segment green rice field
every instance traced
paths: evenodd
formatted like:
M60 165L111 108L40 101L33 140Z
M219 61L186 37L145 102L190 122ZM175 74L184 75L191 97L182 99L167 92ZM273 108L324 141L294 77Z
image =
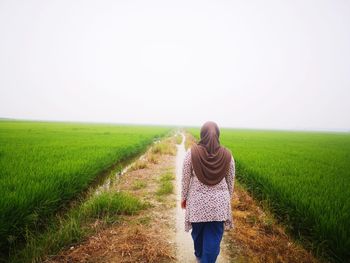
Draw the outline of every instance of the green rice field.
M171 131L171 127L118 125L77 123L16 121L2 120L0 126L0 257L8 252L10 248L26 240L26 235L41 230L49 218L90 186L101 173L116 163L130 159L143 151L155 140L166 135ZM350 133L344 133L273 131L221 129L221 143L232 151L236 162L237 178L257 199L263 200L278 219L282 221L295 236L307 242L317 254L330 256L334 261L346 262L350 255ZM199 128L190 128L189 131L198 138Z
M238 180L260 200L266 200L274 214L281 220L289 225L292 232L300 238L312 241L314 252L321 253L325 252L335 260L345 262L350 258L350 133L302 132L274 131L242 130L221 129L220 142L232 151L236 162ZM197 139L199 135L199 129L188 129Z
M17 243L25 240L26 233L40 230L47 219L90 185L102 171L106 170L113 164L130 158L145 150L147 146L157 138L164 136L170 131L170 127L144 126L128 126L101 124L15 121L7 121L0 121L0 256L6 254L10 247Z

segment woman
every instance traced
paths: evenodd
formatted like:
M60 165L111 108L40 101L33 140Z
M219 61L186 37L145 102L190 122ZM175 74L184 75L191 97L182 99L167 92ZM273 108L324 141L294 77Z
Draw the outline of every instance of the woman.
M220 244L224 229L228 230L233 227L231 208L231 199L233 191L235 171L235 165L234 160L230 152L225 148L220 145L219 138L220 132L216 123L212 122L206 122L202 127L200 133L200 140L198 144L193 145L186 154L183 166L182 188L181 199L181 207L186 209L185 214L185 231L192 229L191 235L193 239L195 254L198 262L205 263L215 262L220 250Z

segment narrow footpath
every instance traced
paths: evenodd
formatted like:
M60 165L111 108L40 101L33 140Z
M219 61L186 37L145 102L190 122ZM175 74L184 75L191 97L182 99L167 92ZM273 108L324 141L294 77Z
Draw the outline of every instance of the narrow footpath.
M182 139L181 144L177 145L176 168L176 207L175 211L176 225L176 250L177 260L180 262L189 262L189 263L196 262L193 252L193 244L191 236L189 232L185 232L184 229L185 210L182 209L180 204L181 200L181 182L183 161L185 156L186 151L184 146L185 140L185 136L181 133ZM190 262L188 259L192 259Z

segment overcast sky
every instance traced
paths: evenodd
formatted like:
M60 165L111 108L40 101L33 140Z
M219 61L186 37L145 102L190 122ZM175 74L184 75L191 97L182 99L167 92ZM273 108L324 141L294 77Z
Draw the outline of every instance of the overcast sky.
M350 1L345 0L313 1L245 1L178 1L136 1L132 0L64 1L30 1L0 0L0 117L31 119L85 121L101 122L200 125L207 120L216 121L220 126L233 127L291 129L350 129Z

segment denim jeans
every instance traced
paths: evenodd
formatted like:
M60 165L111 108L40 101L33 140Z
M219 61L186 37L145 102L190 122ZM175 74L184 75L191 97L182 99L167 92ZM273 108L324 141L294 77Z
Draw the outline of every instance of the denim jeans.
M220 250L220 242L221 242L224 230L224 221L212 221L210 222L205 222L191 223L192 229L191 235L193 239L194 244L195 256L199 259L201 263L215 263L216 259L219 254Z

